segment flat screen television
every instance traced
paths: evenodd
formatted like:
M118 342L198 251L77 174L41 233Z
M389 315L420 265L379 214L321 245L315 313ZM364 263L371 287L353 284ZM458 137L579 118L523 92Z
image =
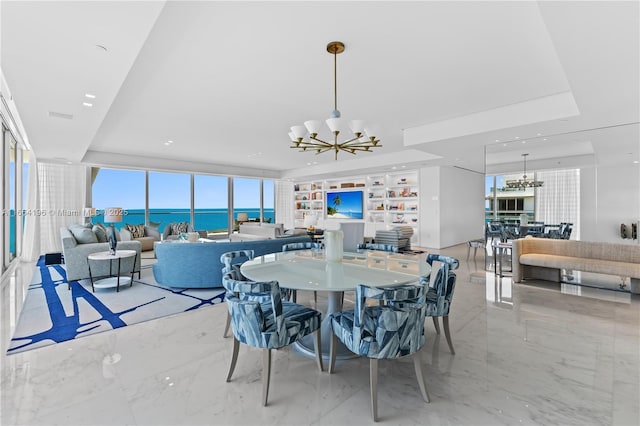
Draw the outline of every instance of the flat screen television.
M363 191L336 191L334 192L327 192L326 200L327 204L327 218L352 219L363 219Z

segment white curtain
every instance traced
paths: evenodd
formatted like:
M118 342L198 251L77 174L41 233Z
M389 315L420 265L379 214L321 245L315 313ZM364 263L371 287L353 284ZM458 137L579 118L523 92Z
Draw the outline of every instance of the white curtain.
M62 251L59 228L74 223L82 223L84 219L82 215L86 204L87 172L87 166L36 162L33 158L30 166L27 199L27 209L23 247L23 260L32 261L36 260L41 254Z
M275 199L276 223L283 223L285 229L291 229L295 227L294 206L294 183L287 181L275 181Z
M544 182L544 185L536 190L535 201L535 220L549 224L558 224L562 222L568 222L573 223L573 227L571 239L579 239L580 205L580 169L569 169L567 170L557 170L536 172L536 179Z

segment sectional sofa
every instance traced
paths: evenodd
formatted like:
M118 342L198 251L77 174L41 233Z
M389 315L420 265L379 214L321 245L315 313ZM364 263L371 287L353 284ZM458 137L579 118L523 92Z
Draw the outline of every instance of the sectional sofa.
M240 250L254 250L255 256L259 256L281 251L284 244L296 242L305 242L312 241L308 235L247 241L215 242L163 242L155 244L155 253L157 261L152 267L155 280L160 284L177 288L205 288L222 287L222 279L220 257L225 252Z
M68 227L61 227L60 232L66 272L68 281L84 279L89 279L89 271L87 259L88 255L98 252L109 251L109 243L104 241L95 236L91 237L92 229L81 226L77 226L75 235ZM136 272L140 272L141 258L141 243L138 241L118 241L117 249L126 250L135 250L138 254L133 265L133 259L126 259L122 260L121 270L125 271L131 271L132 266ZM92 272L94 276L102 276L110 274L110 267L109 262L98 262L92 265ZM82 229L82 234L77 230ZM79 236L84 234L84 238Z

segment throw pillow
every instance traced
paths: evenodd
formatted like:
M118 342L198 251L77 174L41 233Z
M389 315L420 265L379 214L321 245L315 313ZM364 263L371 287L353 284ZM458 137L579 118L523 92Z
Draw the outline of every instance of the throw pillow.
M144 237L144 224L134 225L126 224L126 228L131 234L133 239L137 238L141 238Z
M180 235L180 234L188 232L188 222L180 222L178 223L172 223L171 226L171 234L174 235Z
M93 226L92 230L96 236L98 242L107 242L108 240L105 228L100 226L96 224L96 225Z
M70 231L78 243L81 244L97 243L98 241L95 233L91 229L81 226L74 226L69 228Z

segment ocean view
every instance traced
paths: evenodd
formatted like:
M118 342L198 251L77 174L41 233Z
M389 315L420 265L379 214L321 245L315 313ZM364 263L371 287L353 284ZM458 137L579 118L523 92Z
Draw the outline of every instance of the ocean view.
M194 223L193 225L195 230L205 230L211 232L222 232L227 230L229 210L225 208L219 208L217 209L194 209ZM173 222L190 222L190 209L152 209L149 213L149 221L160 224L158 229L162 232L167 224ZM123 217L123 222L115 227L119 228L127 224L133 225L143 223L145 213L144 209L131 209L125 210L126 214ZM260 208L239 208L234 210L234 214L237 218L238 213L247 213L248 219L255 219L259 218ZM265 219L274 222L274 209L263 209ZM93 222L101 222L102 217L98 216L94 218Z
M194 230L205 230L209 232L227 232L229 210L225 208L219 208L217 209L195 209L194 214ZM151 209L149 216L149 221L156 223L160 223L158 231L162 232L167 224L173 222L190 222L190 209ZM136 225L145 222L145 209L125 209L123 220L120 224L116 224L116 228L119 229L126 224ZM247 213L249 219L255 219L259 217L260 208L239 208L234 210L235 217L239 213ZM13 220L10 221L10 252L15 252L15 224ZM271 224L275 222L274 208L268 209L263 210L265 220L271 220ZM103 216L100 215L93 218L92 223L103 222ZM84 217L77 217L79 223L84 221ZM11 209L11 217L14 217L14 211Z

